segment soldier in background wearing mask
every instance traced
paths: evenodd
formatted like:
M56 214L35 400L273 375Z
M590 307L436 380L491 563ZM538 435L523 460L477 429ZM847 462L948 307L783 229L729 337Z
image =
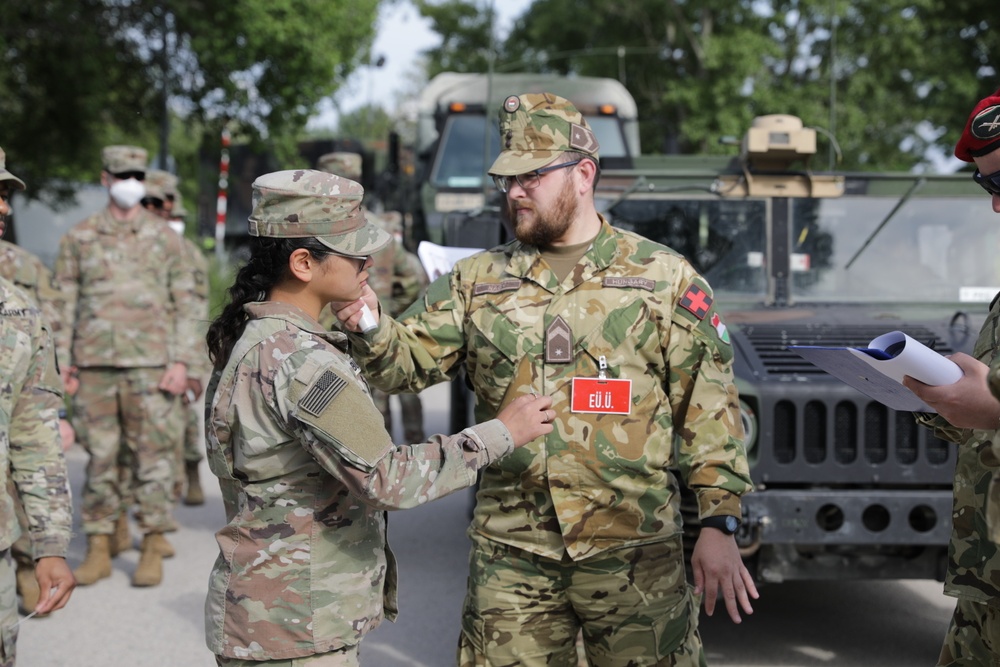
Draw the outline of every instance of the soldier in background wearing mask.
M401 313L415 301L426 286L428 281L418 259L404 248L402 241L402 216L396 211L374 214L364 206L365 214L370 221L384 231L389 232L393 237L386 247L373 255L374 264L369 273L368 283L390 315L394 317ZM404 440L408 442L422 442L424 437L422 402L418 394L406 392L397 394L400 404ZM322 155L317 162L317 169L355 181L360 181L362 176L362 155L350 152L333 152ZM393 434L390 398L388 393L372 388L373 401L383 416L386 430ZM329 329L337 320L331 311L325 310L321 322Z
M34 609L43 615L61 608L67 603L76 584L65 559L70 539L72 512L66 463L63 456L58 425L58 412L63 403L50 332L37 307L23 291L4 278L0 278L0 345L4 351L0 358L0 484L4 489L13 488L14 494L0 493L0 635L0 667L14 667L18 620L14 562L10 548L22 529L15 517L14 504L22 504L33 557L36 587L46 593ZM13 189L24 189L24 183L6 170L4 156L0 150L0 221L5 221L10 211L9 202Z
M81 586L91 584L111 574L111 537L127 500L118 475L119 448L129 448L140 529L143 533L142 554L131 581L134 586L157 586L162 580L162 553L173 551L162 534L173 528L172 510L176 452L181 422L176 415L187 387L187 369L198 363L197 304L193 276L184 266L180 239L141 207L147 163L147 151L135 146L108 146L102 151L103 167L101 181L109 190L108 206L75 226L61 240L54 276L65 302L64 327L57 341L61 358L68 358L79 374L79 388L73 400L74 424L79 440L90 456L82 500L82 522L88 541L86 560L74 571Z
M143 201L144 207L165 220L170 227L181 239L184 254L183 263L192 274L198 305L196 324L199 334L199 341L203 341L207 330L209 297L208 260L197 245L185 236L185 214L177 176L161 170L149 170L146 179L147 194ZM202 350L196 366L188 369L188 386L181 401L185 404L183 441L178 456L178 469L174 495L181 499L185 505L197 506L204 503L204 494L200 483L199 466L204 457L201 396L210 370L207 350L201 342Z

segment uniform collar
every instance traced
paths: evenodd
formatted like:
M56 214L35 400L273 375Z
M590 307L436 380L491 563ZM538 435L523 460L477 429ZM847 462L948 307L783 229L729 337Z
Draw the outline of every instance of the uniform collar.
M540 252L538 248L515 241L510 247L511 254L506 270L511 275L532 280L550 291L554 291L558 285L553 272L540 261ZM605 270L613 263L618 254L618 249L615 231L603 216L598 213L601 223L600 229L591 246L584 255L581 261L589 264L583 275L584 281L596 272Z
M251 302L244 305L244 310L255 319L276 319L284 321L304 331L321 337L334 344L342 343L348 339L343 332L325 330L323 326L304 311L293 305L276 301L265 301L263 302Z

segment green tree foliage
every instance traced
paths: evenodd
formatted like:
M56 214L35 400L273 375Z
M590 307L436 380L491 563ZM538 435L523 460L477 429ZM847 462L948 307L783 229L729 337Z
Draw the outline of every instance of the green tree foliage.
M111 140L139 143L155 151L159 130L166 108L162 94L166 84L173 113L216 145L222 124L228 122L236 136L266 140L274 146L290 145L320 99L333 93L354 67L364 60L373 38L379 0L5 0L0 30L0 113L5 127L0 143L8 152L9 163L32 184L32 194L51 189L57 179L93 180L98 170L100 147Z
M1000 34L995 3L985 0L733 0L535 0L498 50L497 71L541 71L620 78L637 98L643 147L648 152L733 152L717 142L721 136L741 136L756 115L786 112L836 136L843 155L840 169L908 169L925 160L928 150L948 155L975 101L1000 87ZM441 48L430 51L432 70L486 71L477 64L484 44L479 23L469 17L471 4L451 1L432 4L426 0L417 4L445 39Z
M441 3L428 0L413 0L420 14L431 21L432 30L442 36L443 44L426 51L428 79L442 72L488 72L490 48L493 44L493 33L494 14L492 3L464 0L445 0Z

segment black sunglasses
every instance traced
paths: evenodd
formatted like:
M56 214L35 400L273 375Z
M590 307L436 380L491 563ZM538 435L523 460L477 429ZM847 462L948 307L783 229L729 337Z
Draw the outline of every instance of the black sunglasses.
M985 190L992 195L1000 195L1000 170L992 173L984 175L977 168L973 174L973 180Z
M132 178L138 181L144 181L145 177L145 173L140 171L126 171L128 172L112 173L112 174L116 179L121 180L126 180Z

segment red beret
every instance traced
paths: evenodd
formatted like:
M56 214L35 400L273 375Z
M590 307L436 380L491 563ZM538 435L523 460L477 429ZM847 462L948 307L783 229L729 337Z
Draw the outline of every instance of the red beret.
M955 156L966 162L972 162L974 157L980 157L1000 148L1000 89L996 92L980 101L973 110L969 117L966 127L955 149Z

